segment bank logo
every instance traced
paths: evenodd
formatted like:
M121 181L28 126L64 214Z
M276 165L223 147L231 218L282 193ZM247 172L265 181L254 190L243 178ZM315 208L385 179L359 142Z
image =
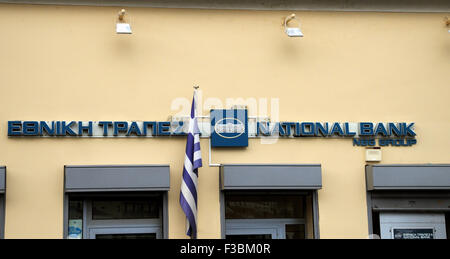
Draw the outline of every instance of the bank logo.
M211 139L213 147L248 147L247 110L243 109L231 109L229 110L211 110L210 116L211 118Z
M231 139L236 138L240 136L245 133L245 126L243 122L237 119L233 118L225 118L220 120L216 123L214 128L216 133L220 136L224 138L228 138Z

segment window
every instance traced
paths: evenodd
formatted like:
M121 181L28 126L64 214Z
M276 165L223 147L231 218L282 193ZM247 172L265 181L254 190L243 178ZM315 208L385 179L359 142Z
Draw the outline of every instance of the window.
M428 229L433 229L433 233L430 237L437 239L449 239L450 228L448 208L450 205L450 196L447 191L435 190L375 190L367 192L369 233L373 239L380 238L384 239L399 238L411 238L426 237Z
M157 197L110 197L96 198L92 199L92 220L103 220L126 219L155 219L159 218L160 214L160 197L156 196Z
M224 193L225 233L225 238L230 239L299 239L314 238L313 210L312 203L313 205L312 193L304 192L276 192L272 191L266 192L244 191L228 191Z
M107 193L102 194L73 194L69 195L68 222L67 238L72 239L152 239L162 238L163 234L163 193L142 194L124 193Z

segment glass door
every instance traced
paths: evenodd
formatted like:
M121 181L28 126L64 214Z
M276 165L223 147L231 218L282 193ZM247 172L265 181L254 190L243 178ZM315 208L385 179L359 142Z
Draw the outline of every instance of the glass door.
M225 209L225 239L305 239L307 236L307 218L311 219L308 212L312 212L311 207L306 205L306 195L301 195L297 193L277 192L255 192L250 191L246 192L229 192L225 193Z
M277 239L278 237L278 232L279 232L277 228L263 228L265 227L253 228L246 227L242 226L244 227L234 227L236 228L230 227L228 228L226 234L226 239Z
M232 220L227 220L225 239L305 239L305 224L303 220L297 219L254 219L250 220L246 219L236 219Z
M152 195L124 194L121 193L117 194L100 194L98 195L90 194L90 197L69 197L69 210L68 239L158 239L163 237L162 231L163 227L162 220L162 196L157 194Z

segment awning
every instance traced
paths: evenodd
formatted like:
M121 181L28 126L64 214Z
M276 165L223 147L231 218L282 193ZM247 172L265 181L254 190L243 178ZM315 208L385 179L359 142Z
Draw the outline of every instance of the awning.
M170 187L170 170L169 165L138 165L134 166L130 165L118 166L65 166L65 192L91 192L114 191L168 191Z
M276 190L289 190L287 189L300 190L302 189L309 190L321 189L322 185L321 169L321 165L317 164L312 165L292 164L229 164L220 166L220 182L222 190L243 190L247 189Z
M424 165L366 165L366 172L367 190L371 191L372 190L446 190L450 189L450 165L448 164L439 165L435 164L428 164Z

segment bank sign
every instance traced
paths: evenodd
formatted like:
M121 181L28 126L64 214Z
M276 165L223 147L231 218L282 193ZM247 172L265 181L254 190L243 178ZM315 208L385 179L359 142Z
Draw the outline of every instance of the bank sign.
M247 110L243 109L230 109L228 110L211 110L210 116L211 126L211 143L212 147L248 147L248 114Z
M345 138L352 139L353 146L414 146L417 142L413 122L277 122L263 121L256 118L249 118L247 109L217 109L211 110L209 121L199 121L199 127L202 137L211 138L211 147L248 147L248 138ZM185 136L188 130L188 120L181 120L167 121L25 121L17 120L8 122L8 137L118 137L172 137Z

